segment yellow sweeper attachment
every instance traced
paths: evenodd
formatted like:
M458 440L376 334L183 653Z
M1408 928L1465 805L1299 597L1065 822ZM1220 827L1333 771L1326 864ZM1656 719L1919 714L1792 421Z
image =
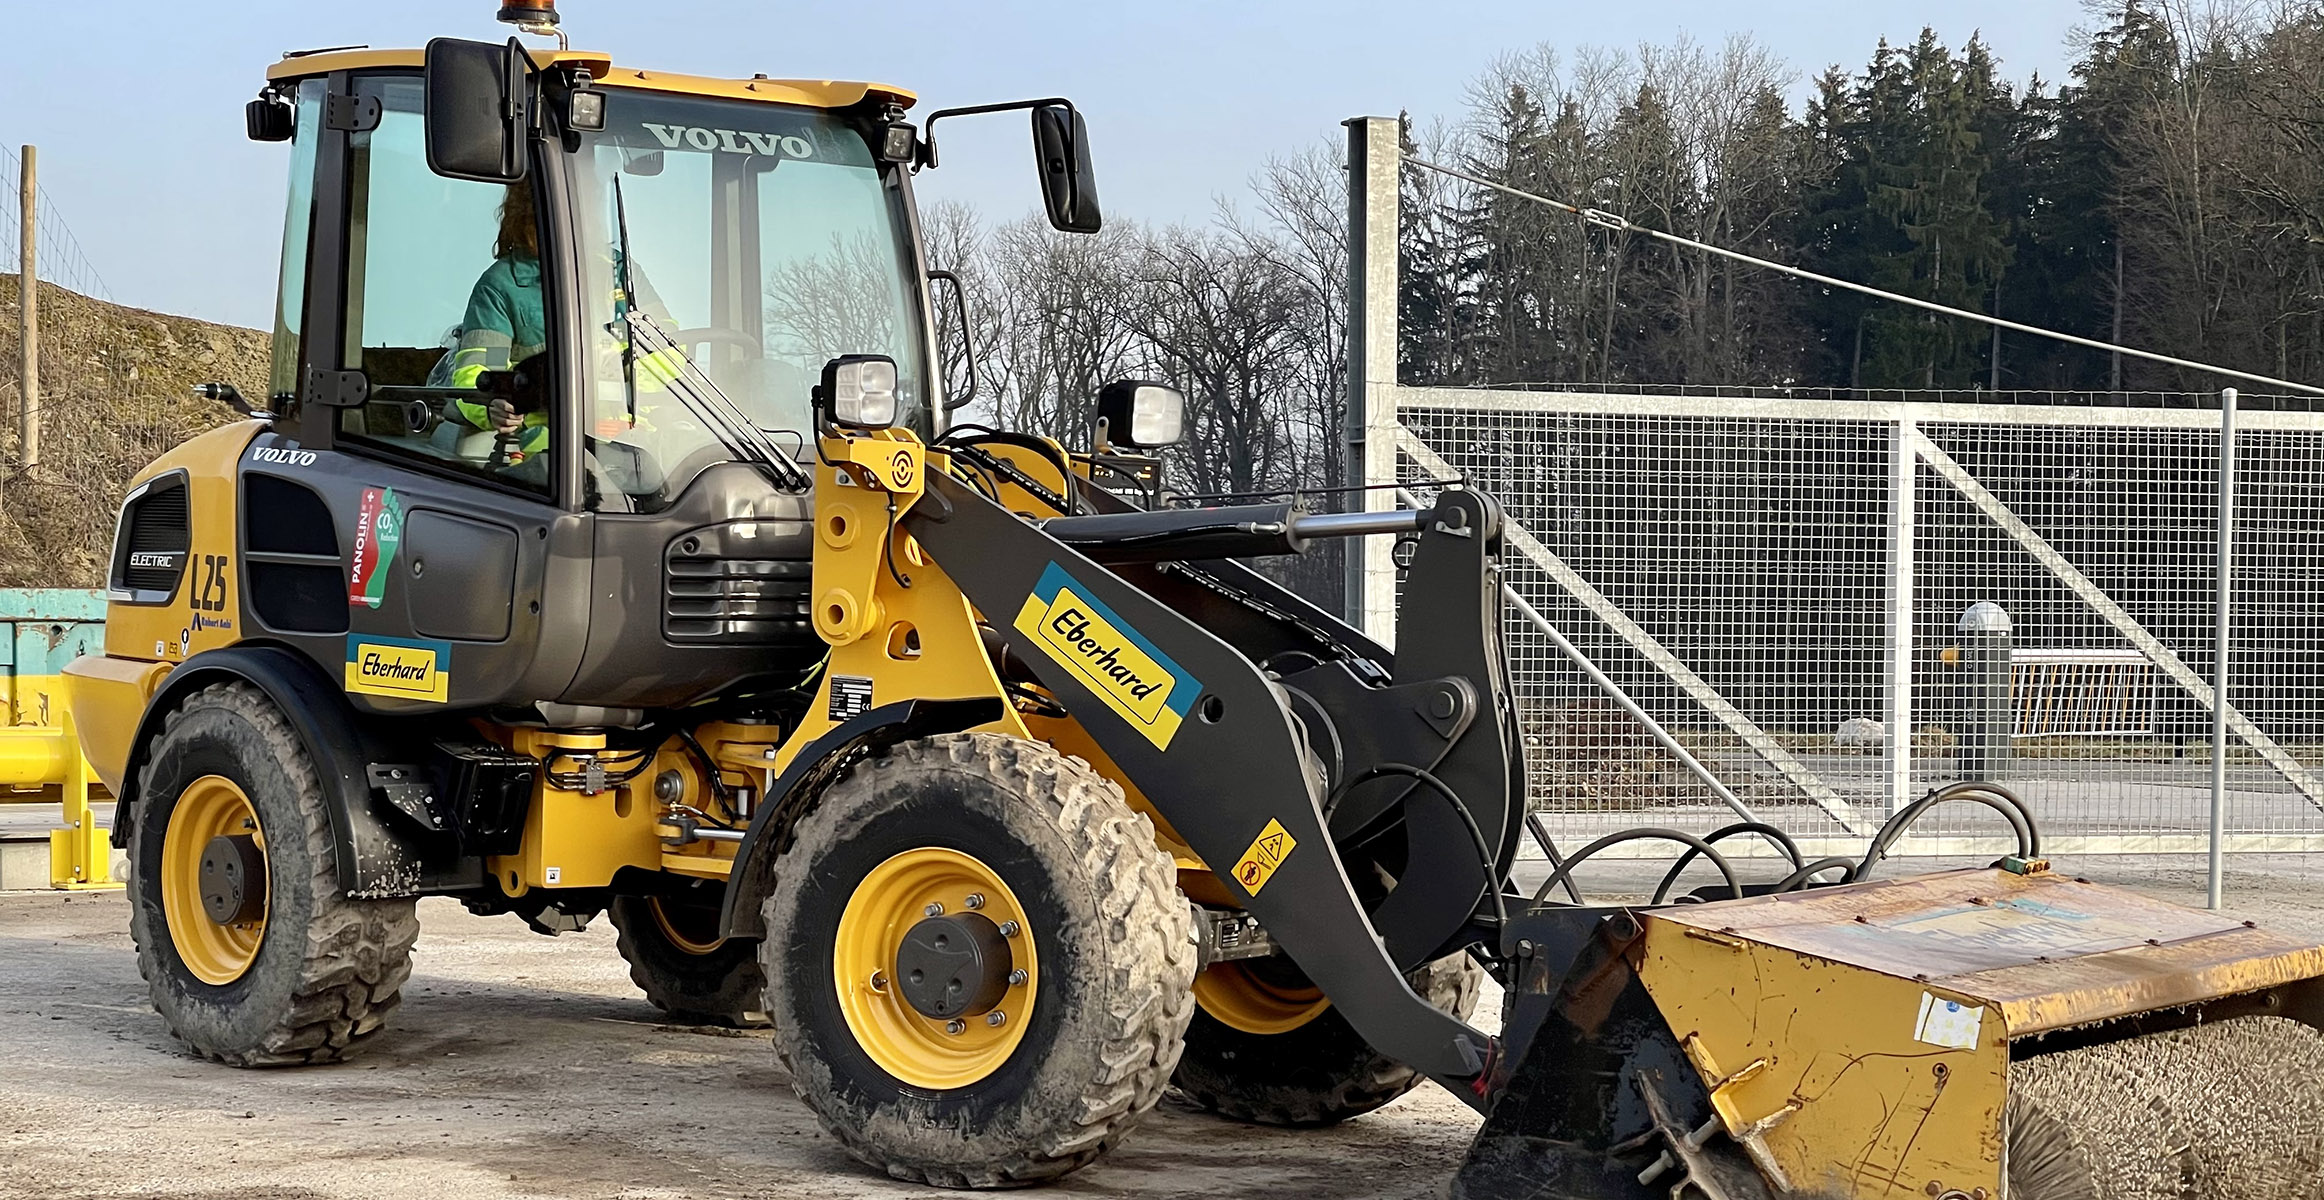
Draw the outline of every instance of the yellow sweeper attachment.
M2316 1200L2324 1185L2324 949L2226 918L2050 872L2041 862L2013 858L1991 868L1641 910L1538 905L1520 919L1528 964L1510 1001L1500 1095L1455 1188L1466 1197L1846 1197L1867 1200Z

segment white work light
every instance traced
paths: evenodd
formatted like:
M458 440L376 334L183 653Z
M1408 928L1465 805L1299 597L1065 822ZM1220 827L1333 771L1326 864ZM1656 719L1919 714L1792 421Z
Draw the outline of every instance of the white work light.
M882 355L845 355L828 361L823 370L821 384L815 389L814 402L834 423L855 428L871 429L891 427L897 419L897 370L893 359Z
M1101 389L1098 399L1098 416L1104 427L1103 439L1143 451L1176 444L1183 437L1184 397L1179 391L1166 385L1149 381L1124 380L1107 384Z

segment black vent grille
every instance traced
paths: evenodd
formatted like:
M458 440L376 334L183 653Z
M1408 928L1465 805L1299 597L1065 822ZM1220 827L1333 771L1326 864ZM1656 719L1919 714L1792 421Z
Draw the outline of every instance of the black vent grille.
M788 645L816 638L808 618L812 563L800 560L756 559L672 555L667 559L664 632L673 642L725 645Z
M178 588L190 546L189 492L182 475L157 481L126 505L116 548L113 575L115 589L139 594L140 599L167 599Z

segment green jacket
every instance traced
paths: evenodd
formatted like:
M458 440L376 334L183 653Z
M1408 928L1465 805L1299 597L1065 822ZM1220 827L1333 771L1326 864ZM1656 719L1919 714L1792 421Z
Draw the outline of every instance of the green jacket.
M483 371L505 369L543 351L547 338L539 261L511 256L496 259L474 283L460 327L458 344L450 356L449 387L474 390ZM526 414L516 449L522 453L534 453L547 444L546 413ZM454 402L462 418L478 429L489 429L489 417L485 403L462 400Z

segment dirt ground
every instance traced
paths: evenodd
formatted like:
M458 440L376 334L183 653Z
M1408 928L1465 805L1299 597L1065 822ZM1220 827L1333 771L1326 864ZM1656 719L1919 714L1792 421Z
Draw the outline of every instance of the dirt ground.
M0 893L0 1198L231 1197L237 1200L495 1200L520 1197L691 1200L740 1196L837 1200L931 1193L873 1177L838 1150L789 1091L763 1036L663 1026L629 982L603 921L577 936L540 938L509 918L478 919L447 900L425 900L414 976L388 1034L352 1064L245 1072L193 1061L166 1035L137 974L119 894ZM1380 1112L1331 1130L1287 1132L1233 1125L1168 1101L1111 1157L1049 1189L1056 1196L1405 1198L1442 1195L1478 1120L1450 1095L1427 1088ZM2230 878L2241 916L2324 940L2324 878L2299 874ZM2186 872L2159 869L2113 879L2185 903L2200 882ZM1497 1011L1498 995L1486 996L1479 1020Z
M937 1194L873 1176L838 1149L791 1093L763 1034L667 1027L630 984L607 923L554 939L532 934L513 918L477 919L449 900L423 900L414 975L388 1033L353 1063L249 1072L194 1061L171 1039L146 1001L119 894L0 893L0 1198L212 1198L240 1200L499 1200L503 1198L690 1200L741 1196L827 1200ZM1236 1125L1166 1101L1114 1154L1047 1191L1061 1196L1410 1197L1442 1194L1478 1119L1450 1095L1427 1088L1380 1112L1328 1131L1287 1132Z

